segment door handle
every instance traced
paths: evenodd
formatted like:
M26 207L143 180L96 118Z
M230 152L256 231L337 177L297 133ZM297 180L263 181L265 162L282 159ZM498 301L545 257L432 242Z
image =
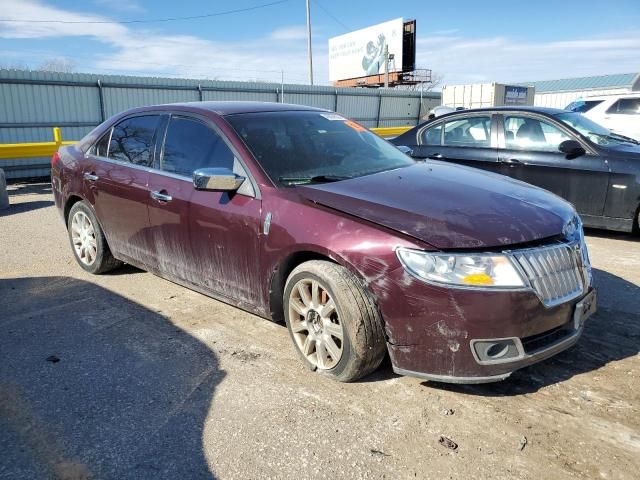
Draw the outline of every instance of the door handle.
M508 164L509 166L513 166L520 165L522 162L519 160L514 158L510 158L508 159L501 159L500 162L503 163Z
M443 155L439 153L435 153L433 154L428 156L429 159L433 159L435 160L442 159L443 157Z
M89 173L87 172L82 176L87 180L93 182L97 181L99 177L93 173Z
M151 198L161 202L170 202L173 198L168 194L157 191L151 191L150 194Z

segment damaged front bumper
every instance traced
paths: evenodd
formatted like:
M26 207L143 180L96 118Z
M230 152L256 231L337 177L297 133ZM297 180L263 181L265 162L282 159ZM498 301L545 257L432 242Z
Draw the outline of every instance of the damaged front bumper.
M401 375L412 376L431 381L462 384L470 384L489 383L503 380L509 377L514 371L549 358L571 347L577 342L583 331L583 326L575 330L571 325L563 336L534 351L528 353L524 350L522 341L516 338L511 339L519 345L521 352L517 357L503 362L495 362L501 366L501 369L509 369L505 373L501 373L485 375L461 376L437 374L433 374L408 370L398 367L394 363L393 368L394 372ZM415 349L413 354L420 355L419 349ZM487 362L482 362L485 366L493 364ZM498 341L502 341L506 339L491 339ZM471 348L473 352L473 341L471 341ZM549 337L556 331L548 333ZM390 351L396 347L390 346ZM476 362L481 363L476 357Z
M470 384L494 382L506 379L515 371L553 356L573 346L582 334L585 320L596 311L596 291L590 285L583 294L573 300L550 307L545 306L533 291L495 292L448 289L408 279L402 271L396 270L393 274L398 295L404 298L405 302L382 302L381 309L386 321L389 351L395 373L441 382Z

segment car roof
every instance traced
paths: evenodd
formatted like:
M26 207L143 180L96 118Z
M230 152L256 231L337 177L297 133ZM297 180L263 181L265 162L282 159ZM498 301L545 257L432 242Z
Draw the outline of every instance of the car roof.
M271 112L284 111L309 111L326 112L329 110L300 105L270 102L246 101L203 101L201 102L188 102L167 104L144 107L138 110L150 110L152 109L178 107L196 112L201 112L206 111L215 113L219 115L230 115L246 113Z
M554 116L561 113L568 113L567 110L546 107L530 106L498 106L496 107L485 107L481 108L457 110L422 122L417 125L406 132L396 137L392 142L398 144L396 141L402 141L406 137L408 140L418 130L428 125L435 125L443 120L454 119L459 116L476 113L499 112L517 112L540 113L550 116Z
M586 96L578 98L574 101L584 100L582 101L597 100L615 100L627 98L640 98L640 93L636 92L629 92L627 93L618 93L606 95L600 95Z
M541 113L551 115L555 115L561 113L566 113L566 110L548 107L530 106L498 106L496 107L487 107L470 109L460 110L443 115L437 118L442 118L459 114L463 114L479 112L495 112L504 111L511 112L513 111L522 112Z

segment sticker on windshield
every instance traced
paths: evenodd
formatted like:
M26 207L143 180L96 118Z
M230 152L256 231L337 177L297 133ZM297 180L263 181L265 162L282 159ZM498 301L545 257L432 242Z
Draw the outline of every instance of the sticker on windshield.
M358 132L362 132L366 131L366 128L353 121L349 120L345 120L344 122L345 124Z
M329 120L334 121L345 121L346 119L340 115L335 113L324 113L319 115Z

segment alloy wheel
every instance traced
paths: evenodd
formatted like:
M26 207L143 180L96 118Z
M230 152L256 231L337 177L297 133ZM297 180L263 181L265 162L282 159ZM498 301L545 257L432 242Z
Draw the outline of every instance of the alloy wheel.
M344 330L339 318L335 303L326 288L314 279L302 279L296 283L291 291L289 299L289 323L296 345L311 364L321 370L329 370L335 367L342 357L343 349Z
M80 261L86 265L92 265L95 261L97 254L97 242L93 225L87 214L81 211L77 211L72 218L71 231L72 242L76 254Z

